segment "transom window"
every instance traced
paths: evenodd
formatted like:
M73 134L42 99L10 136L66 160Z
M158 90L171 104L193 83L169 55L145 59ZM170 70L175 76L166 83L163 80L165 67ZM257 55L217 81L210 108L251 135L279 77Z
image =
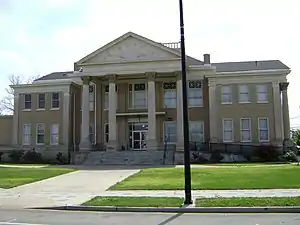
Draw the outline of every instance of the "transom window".
M241 136L241 142L251 142L252 137L251 136L251 119L249 118L241 118L240 122Z
M202 121L189 121L189 136L190 142L204 142L204 122Z
M227 119L223 119L223 142L232 142L233 140L233 119L229 119L229 118Z
M239 85L239 103L248 103L250 102L249 95L249 90L248 85Z
M45 109L45 94L43 93L39 94L38 95L38 109Z
M24 109L31 109L32 99L30 98L32 98L31 94L25 94L24 97Z
M40 123L36 125L36 144L41 145L45 144L44 143L45 131L45 125L42 123Z
M164 124L164 142L169 143L176 143L177 141L177 125L176 121L165 121Z
M257 96L257 102L260 103L264 103L268 102L267 89L267 85L258 85L256 86Z
M176 90L176 82L168 82L170 83L165 83L163 84L164 94L164 107L167 108L176 108L177 93Z
M224 104L231 104L232 102L232 90L231 86L222 86L221 89L222 94L221 98L221 102Z
M268 118L258 118L258 125L259 141L262 142L268 142L269 140L269 123Z
M52 93L51 104L51 108L56 109L58 109L60 107L59 94L58 92L54 92L56 93Z
M198 107L203 106L203 92L202 85L201 81L188 81L188 106L191 107Z
M129 108L138 109L142 109L147 108L147 97L146 84L144 83L139 83L137 84L129 84Z

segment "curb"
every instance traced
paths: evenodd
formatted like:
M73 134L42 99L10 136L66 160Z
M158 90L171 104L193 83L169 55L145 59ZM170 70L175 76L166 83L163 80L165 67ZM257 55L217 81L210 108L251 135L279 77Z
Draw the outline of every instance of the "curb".
M47 207L31 208L31 209L54 210L80 211L104 212L140 212L147 213L145 212L154 213L300 213L300 206L294 207L237 207L233 208L229 207L210 207L204 208L206 207L190 208L155 208L147 207L143 208L135 207L108 207L86 206L59 206L57 207Z

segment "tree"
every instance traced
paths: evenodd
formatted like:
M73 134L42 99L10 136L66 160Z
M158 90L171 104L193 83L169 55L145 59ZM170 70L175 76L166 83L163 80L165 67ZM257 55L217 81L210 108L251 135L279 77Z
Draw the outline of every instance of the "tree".
M1 101L0 102L0 113L12 114L14 110L14 89L9 86L10 87L5 88L5 95ZM37 76L32 76L26 79L23 79L19 76L14 75L10 75L9 78L10 85L27 84L29 84L40 77L39 75Z
M300 129L298 129L292 132L292 139L297 146L300 146Z

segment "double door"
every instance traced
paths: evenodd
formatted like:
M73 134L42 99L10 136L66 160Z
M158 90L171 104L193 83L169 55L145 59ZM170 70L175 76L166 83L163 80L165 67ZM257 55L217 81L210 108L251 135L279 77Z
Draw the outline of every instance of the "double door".
M147 149L147 141L148 131L144 130L136 130L138 131L133 131L132 140L132 146L134 150L143 150Z

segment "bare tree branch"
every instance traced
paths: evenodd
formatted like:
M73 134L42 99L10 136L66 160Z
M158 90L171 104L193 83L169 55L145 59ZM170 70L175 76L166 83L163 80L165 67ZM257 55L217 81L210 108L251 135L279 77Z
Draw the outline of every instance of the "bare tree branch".
M5 88L5 95L1 101L0 102L0 113L12 114L14 110L14 89L10 87L6 87L8 88ZM39 75L37 76L32 76L26 79L23 79L19 76L14 75L10 75L9 77L10 85L27 84L29 84L40 77Z

